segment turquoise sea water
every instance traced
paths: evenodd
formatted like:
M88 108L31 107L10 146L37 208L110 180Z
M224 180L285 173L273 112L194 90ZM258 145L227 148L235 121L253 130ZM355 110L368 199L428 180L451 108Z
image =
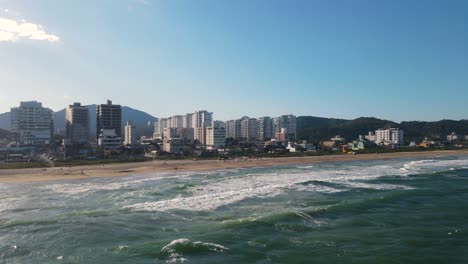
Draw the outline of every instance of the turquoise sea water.
M468 157L442 157L426 159L405 159L364 162L334 163L314 165L293 165L276 167L206 172L158 174L117 178L23 184L0 184L0 263L287 263L468 263Z

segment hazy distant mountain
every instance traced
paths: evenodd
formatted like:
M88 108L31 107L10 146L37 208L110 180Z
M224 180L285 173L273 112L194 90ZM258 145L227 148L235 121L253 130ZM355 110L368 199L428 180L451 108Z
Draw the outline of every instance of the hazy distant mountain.
M0 114L0 128L3 129L10 130L10 112L8 112Z
M122 126L126 125L126 121L132 121L137 129L137 135L140 136L144 135L149 136L153 135L154 129L154 123L157 119L157 118L145 112L125 106L122 106ZM54 113L54 119L55 133L59 129L64 129L65 125L65 108L59 111ZM94 136L96 132L96 105L89 105L88 108L90 112L90 127L92 136ZM8 112L0 114L0 128L3 129L10 130L10 114L11 113Z
M124 127L127 121L132 121L136 127L137 131L137 136L152 136L154 129L154 123L157 119L157 118L145 112L125 106L122 106L122 127ZM63 109L54 113L55 129L65 129L65 109ZM91 122L90 127L92 136L95 136L96 130L96 105L87 105L90 113L90 118Z

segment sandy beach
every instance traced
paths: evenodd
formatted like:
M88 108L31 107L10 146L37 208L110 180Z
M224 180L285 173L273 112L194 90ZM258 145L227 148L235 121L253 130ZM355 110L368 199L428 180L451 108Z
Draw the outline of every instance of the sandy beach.
M197 171L204 171L228 169L260 167L267 167L292 164L312 164L328 162L342 162L372 160L378 160L404 158L413 158L444 156L461 156L468 155L468 150L448 150L444 151L416 152L382 153L378 154L338 155L299 157L273 158L220 161L216 160L169 160L165 161L159 160L135 163L126 163L82 166L70 167L56 167L44 169L40 168L28 169L10 169L0 170L0 183L20 183L50 181L65 180L76 180L89 178L108 177L120 177L134 175L139 175L162 172Z

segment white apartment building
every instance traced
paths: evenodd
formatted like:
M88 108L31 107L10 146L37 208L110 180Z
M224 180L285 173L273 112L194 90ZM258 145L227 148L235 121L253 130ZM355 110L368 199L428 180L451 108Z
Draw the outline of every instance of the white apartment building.
M200 110L202 111L197 111L193 114L192 119L192 126L194 129L194 140L197 140L203 144L207 143L206 142L206 128L212 126L213 118L213 113L205 110Z
M115 130L116 129L101 129L100 133L98 137L98 146L102 148L107 151L117 150L121 145L121 137L118 136Z
M375 141L373 141L377 144L382 144L389 145L387 144L403 145L404 143L404 134L403 130L396 128L391 128L387 129L379 129L375 131Z
M159 118L157 122L155 122L155 131L153 135L154 138L159 139L163 139L164 135L164 129L168 127L169 123L167 118Z
M170 122L169 123L169 127L174 128L180 128L184 127L183 124L183 116L181 115L174 115L169 118Z
M226 144L226 129L223 127L218 127L220 126L216 127L210 127L206 128L206 145L213 148L214 149L224 148Z
M245 139L248 143L249 142L257 140L258 135L258 131L257 119L253 118L251 118L244 116L241 120L241 138Z
M195 114L191 113L187 113L187 114L183 116L182 123L183 128L193 128L192 122L193 116Z
M228 138L239 139L241 136L241 120L228 120L230 121L226 121L225 128L226 126L226 138Z
M48 144L51 141L53 129L53 111L48 108L44 108L40 102L34 101L27 102L21 102L19 107L15 107L11 108L11 114L10 119L12 132L19 134L19 144L36 145Z
M131 146L136 144L136 138L137 140L136 133L136 127L129 121L127 121L126 125L124 128L125 133L125 137L124 144L127 146Z
M213 113L205 110L199 110L201 111L196 111L192 116L192 126L193 128L204 127L211 127L212 125L213 117Z

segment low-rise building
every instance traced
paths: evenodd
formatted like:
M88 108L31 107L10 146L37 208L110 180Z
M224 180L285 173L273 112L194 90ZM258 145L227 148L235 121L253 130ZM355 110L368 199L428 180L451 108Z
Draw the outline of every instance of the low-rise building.
M447 140L450 141L454 141L458 140L458 135L454 132L451 133L451 134L447 136Z
M117 150L121 145L121 137L117 135L115 129L101 129L98 139L98 146L106 151L110 151Z
M374 142L379 145L392 146L403 146L404 142L404 131L398 128L389 128L387 129L379 129L375 130L375 133L369 132L369 135L365 137L367 139Z

